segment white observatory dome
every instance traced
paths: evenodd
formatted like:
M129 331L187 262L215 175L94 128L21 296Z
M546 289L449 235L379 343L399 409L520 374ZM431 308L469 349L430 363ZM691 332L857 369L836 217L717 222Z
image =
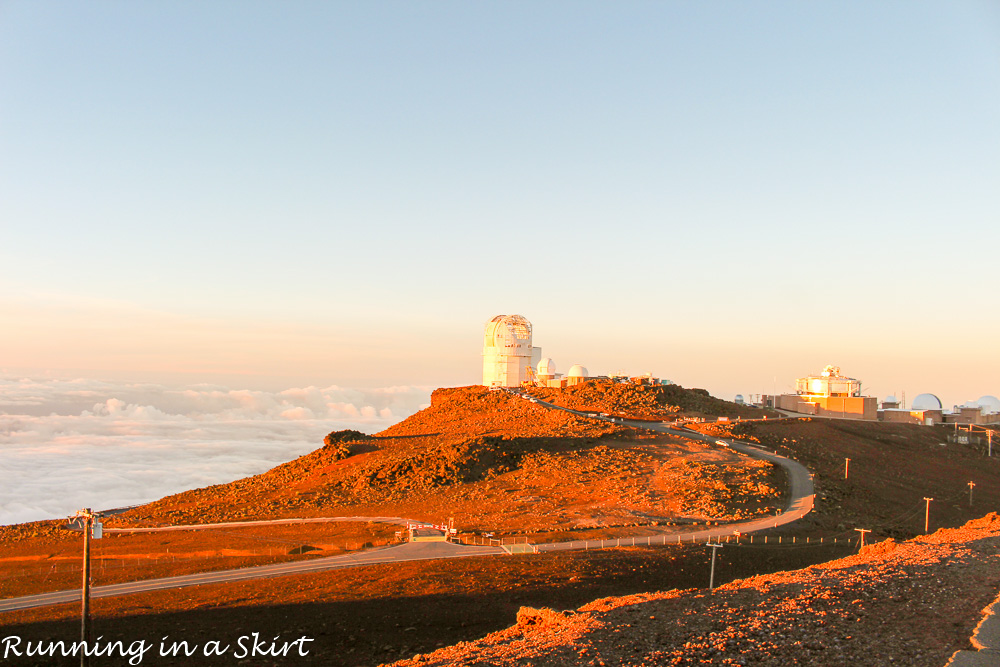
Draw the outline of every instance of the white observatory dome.
M925 393L917 396L912 402L910 406L910 410L938 410L942 409L942 404L940 400L935 394Z
M895 396L894 395L890 395L882 402L887 403L897 403L899 402Z
M532 330L531 323L521 315L498 315L487 322L484 331L483 354L483 386L517 387L530 377L531 370L540 358L542 349L532 346Z
M984 413L993 414L1000 413L1000 399L991 395L984 395L978 399L977 404L982 408Z
M531 323L521 315L498 315L487 323L484 334L484 345L502 348L516 348L524 346L530 348L532 335Z
M554 376L556 372L556 366L554 362L551 358L544 358L538 363L537 370L537 375L542 376Z
M982 407L975 401L970 399L961 405L960 407L965 408L976 409Z
M574 364L569 370L567 376L571 378L585 378L589 377L589 373L586 368L579 364Z

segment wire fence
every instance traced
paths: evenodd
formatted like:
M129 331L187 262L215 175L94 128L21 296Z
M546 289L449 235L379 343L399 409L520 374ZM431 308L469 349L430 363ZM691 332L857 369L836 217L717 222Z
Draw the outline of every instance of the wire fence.
M507 537L499 539L473 535L459 535L456 541L466 545L501 547L510 552L523 553L539 553L557 551L595 550L624 547L649 546L694 545L712 543L730 544L739 546L778 547L812 547L836 545L845 546L858 542L858 536L846 531L834 535L822 536L753 535L749 534L712 535L668 534L542 543L530 543L526 536ZM528 548L512 550L506 548L521 545Z
M461 544L473 546L488 546L501 547L518 544L529 544L527 536L506 536L499 538L495 538L490 535L459 534L453 541Z
M701 545L712 543L719 543L747 548L796 549L833 546L859 548L865 544L874 543L878 538L871 534L862 541L862 536L854 528L829 535L776 535L733 532L729 534L684 533L621 537L587 540L575 540L566 542L528 543L528 536L509 536L497 539L492 537L472 535L460 535L457 540L461 544L504 547L514 544L529 544L533 553L561 551L595 550L639 546ZM893 516L874 523L877 533L882 534L908 527L923 534L923 525L928 507L922 499ZM952 503L967 496L968 492L963 490L949 496L931 501L942 504ZM519 550L515 553L527 553L529 550ZM872 533L866 527L865 532ZM921 525L914 526L915 521Z
M813 547L837 545L846 546L858 540L846 532L837 535L827 536L799 536L739 534L707 536L703 535L657 535L611 538L595 540L579 540L567 542L545 543L535 545L538 552L573 550L594 550L625 547L658 546L703 545L710 543L716 543L773 548L778 547Z

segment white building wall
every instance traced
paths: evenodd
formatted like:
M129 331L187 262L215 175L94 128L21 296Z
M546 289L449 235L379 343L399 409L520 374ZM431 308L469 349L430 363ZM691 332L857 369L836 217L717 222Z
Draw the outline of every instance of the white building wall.
M490 386L516 387L529 378L528 368L540 360L540 348L533 348L531 342L531 323L519 315L502 315L495 317L486 324L484 332L483 365L483 385Z

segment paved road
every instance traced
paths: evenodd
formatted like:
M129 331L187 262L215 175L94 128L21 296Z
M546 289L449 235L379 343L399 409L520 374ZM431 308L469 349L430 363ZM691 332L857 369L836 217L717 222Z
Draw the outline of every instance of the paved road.
M95 587L91 589L91 598L97 598L207 584L234 582L287 575L317 572L375 564L423 560L505 554L500 547L472 546L460 545L448 542L412 542L401 545L338 556L246 568L235 570L225 570ZM79 590L69 590L0 600L0 612L18 610L79 601L81 594Z
M697 541L734 535L737 531L743 534L769 529L794 522L812 511L814 503L814 492L811 474L807 468L795 461L758 448L734 441L725 441L730 448L753 457L769 461L786 469L790 482L790 498L786 509L778 515L743 522L726 524L699 531L681 533L674 531L665 531L663 534L666 539L661 543L671 543L679 538L685 541ZM624 420L623 425L634 426L718 444L723 439L709 436L685 429L675 429L667 426ZM569 542L536 545L538 551L570 550L579 547Z
M96 598L198 585L230 582L339 569L380 563L504 554L503 548L461 545L445 542L415 542L391 547L338 556L232 570L227 570L95 587L90 592ZM814 493L810 472L799 463L762 449L734 441L726 441L686 429L680 429L660 423L607 417L590 417L591 413L567 409L534 398L535 403L549 408L564 410L586 418L594 418L718 444L722 442L736 451L775 463L788 471L791 489L789 505L780 515L745 522L729 524L695 532L663 532L663 542L670 543L680 535L686 541L731 535L738 531L744 534L788 524L808 514L813 507ZM172 530L187 530L332 521L377 521L406 524L406 519L395 517L356 517L343 517L294 519L132 529L111 529L105 532L148 532ZM79 601L80 590L71 590L0 600L0 612ZM579 549L579 542L537 544L537 552Z

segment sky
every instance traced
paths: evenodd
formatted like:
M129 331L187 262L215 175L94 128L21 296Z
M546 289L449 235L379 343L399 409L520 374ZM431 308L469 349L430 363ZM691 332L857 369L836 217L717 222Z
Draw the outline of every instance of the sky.
M66 2L0 0L0 376L52 385L71 380L187 387L208 383L231 391L454 386L479 382L483 324L495 314L520 313L534 323L535 341L562 371L579 362L595 373L647 372L723 396L789 390L796 378L835 363L875 395L934 392L948 405L1000 391L1000 315L996 263L1000 223L1000 5L994 2L373 2Z

